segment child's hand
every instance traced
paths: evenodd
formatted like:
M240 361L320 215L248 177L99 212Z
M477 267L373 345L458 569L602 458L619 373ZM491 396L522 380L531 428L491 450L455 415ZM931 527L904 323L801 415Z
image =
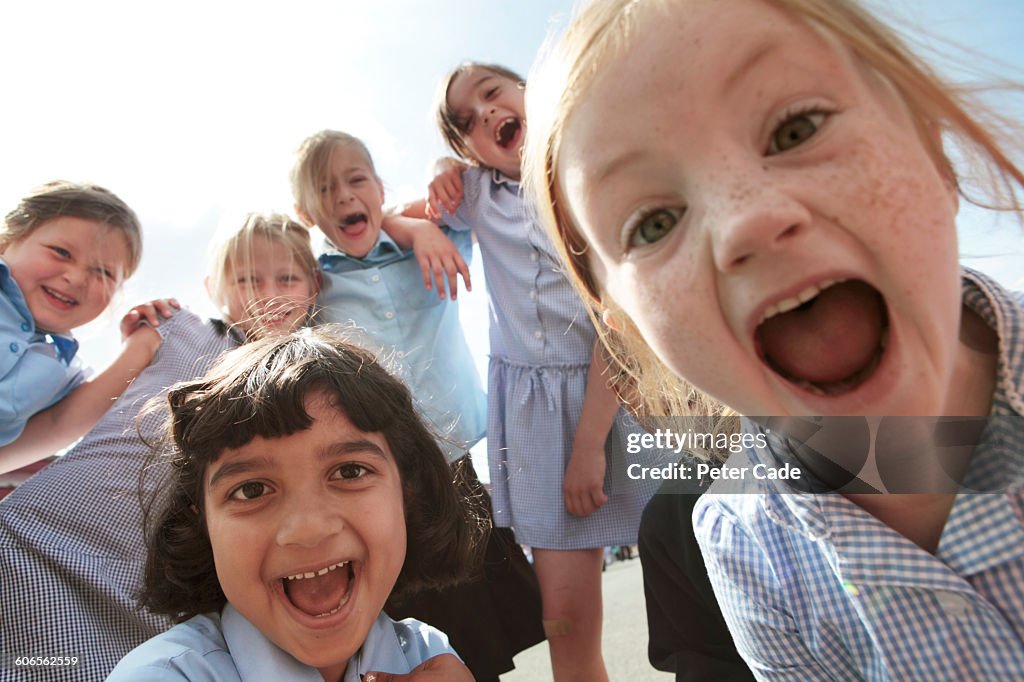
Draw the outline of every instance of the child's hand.
M408 674L398 674L374 672L367 673L363 678L363 682L474 682L473 676L467 667L452 654L441 654L428 659L414 669Z
M467 166L463 163L451 158L442 158L435 163L435 176L428 188L428 195L427 216L434 220L441 220L442 209L453 215L463 199L463 180L462 175Z
M583 517L589 515L607 503L608 499L603 489L606 466L605 452L602 444L593 448L587 448L575 445L563 481L563 494L566 510L573 515Z
M438 295L442 299L446 298L444 277L447 273L451 299L456 300L458 291L457 276L461 274L467 290L472 291L469 267L453 242L441 229L428 221L421 221L425 224L417 230L413 239L413 250L422 270L424 286L428 290L432 290L435 281Z
M158 327L162 318L171 318L174 311L180 309L180 305L173 297L165 299L155 299L149 302L133 307L122 319L120 326L122 337L125 341L141 327L143 319L153 327Z

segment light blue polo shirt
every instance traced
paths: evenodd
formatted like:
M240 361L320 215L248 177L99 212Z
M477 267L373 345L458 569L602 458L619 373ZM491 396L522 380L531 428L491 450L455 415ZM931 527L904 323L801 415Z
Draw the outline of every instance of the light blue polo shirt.
M78 343L73 337L41 332L37 329L20 287L12 277L7 263L0 258L0 446L11 443L21 435L28 419L36 413L57 403L81 383L85 378L80 360L76 358Z
M186 680L200 680L212 682L254 682L268 680L296 682L324 682L318 670L302 663L270 641L229 603L221 612L196 616L147 641L129 653L113 670L106 682L146 680L150 682L180 682ZM446 653L455 654L444 634L432 627L413 619L394 621L382 612L372 626L362 646L349 661L342 682L361 682L363 674L373 671L401 674L407 673L427 659Z
M460 324L457 302L440 299L435 290L425 290L420 267L411 250L403 250L385 233L381 232L376 244L364 258L354 258L340 252L327 241L320 259L324 282L318 301L320 308L315 321L355 325L354 341L376 353L389 368L407 383L419 410L442 438L455 444L440 443L451 462L484 436L486 425L486 401L477 372ZM471 258L472 244L469 232L450 231L449 235L467 261Z

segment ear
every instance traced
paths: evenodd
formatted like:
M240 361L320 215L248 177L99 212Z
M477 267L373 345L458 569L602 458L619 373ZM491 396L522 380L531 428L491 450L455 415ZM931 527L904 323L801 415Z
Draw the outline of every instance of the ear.
M208 297L212 301L213 299L213 295L211 283L209 276L205 276L203 280L204 287Z
M315 225L315 221L311 217L298 203L293 206L296 215L307 230Z
M606 308L602 311L601 316L602 322L610 329L616 332L622 332L616 314L610 309Z

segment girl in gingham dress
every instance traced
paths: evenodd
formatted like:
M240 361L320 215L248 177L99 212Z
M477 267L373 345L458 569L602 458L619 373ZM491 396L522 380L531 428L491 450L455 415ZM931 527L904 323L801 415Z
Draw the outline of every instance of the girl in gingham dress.
M726 489L751 495L704 495L692 517L709 574L738 649L759 680L1024 680L1024 298L959 265L955 221L961 187L991 190L981 203L1022 214L1024 172L1006 153L1015 126L1002 127L912 55L897 36L852 0L687 0L598 0L583 10L530 86L543 96L531 101L526 183L581 291L604 314L613 344L644 397L666 399L648 388L670 375L688 383L674 395L688 396L691 385L741 414L777 416L784 430L744 424L768 442L732 458L726 467L796 465L827 491L814 494L779 481L747 480ZM873 442L874 465L860 448L840 464L846 479L830 481L828 464L813 454L836 455L827 438L841 430L840 447ZM982 165L981 182L965 183L964 158ZM800 447L795 426L814 434ZM963 153L949 156L943 146L955 142Z
M488 428L487 436L495 524L514 528L518 541L531 546L542 596L544 620L555 679L607 680L601 653L601 576L604 546L635 544L641 511L655 487L651 482L627 485L623 444L628 428L605 372L607 366L585 307L560 267L550 241L536 226L519 191L519 159L525 131L523 78L502 67L470 63L458 66L442 83L437 110L439 125L451 148L472 167L454 163L431 183L429 212L455 228L473 229L482 253L491 305Z

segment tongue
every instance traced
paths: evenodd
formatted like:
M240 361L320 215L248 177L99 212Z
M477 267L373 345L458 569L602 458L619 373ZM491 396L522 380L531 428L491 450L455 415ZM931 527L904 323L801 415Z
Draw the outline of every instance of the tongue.
M299 609L311 616L317 616L331 612L338 607L348 588L349 578L349 567L345 566L313 578L294 580L284 580L283 584L285 593L293 604Z
M814 383L825 383L843 380L865 367L873 357L881 341L885 318L884 304L879 292L863 282L849 281L829 287L805 305L767 320L758 328L757 336L766 357L770 363L793 378Z

